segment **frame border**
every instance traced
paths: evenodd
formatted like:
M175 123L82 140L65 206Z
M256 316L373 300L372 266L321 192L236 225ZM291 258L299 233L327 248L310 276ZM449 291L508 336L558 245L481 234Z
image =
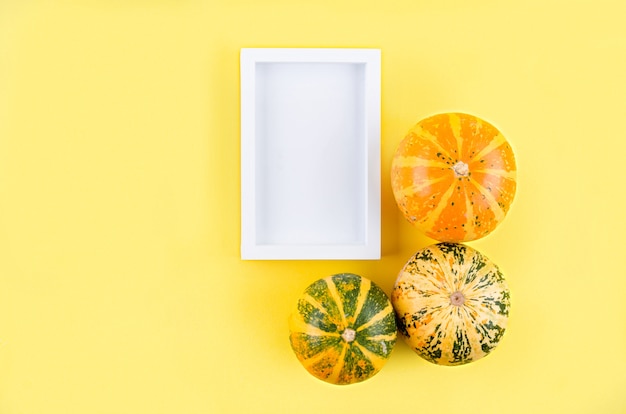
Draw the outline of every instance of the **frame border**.
M381 49L327 48L242 48L240 53L241 145L241 260L339 260L362 259L371 260L380 259L381 253L380 207L381 203L380 151L381 75ZM352 63L363 64L365 68L364 96L366 152L365 150L366 178L366 194L364 244L327 244L319 245L297 244L290 245L280 244L256 244L256 195L257 181L255 175L256 149L256 69L257 63L294 63Z

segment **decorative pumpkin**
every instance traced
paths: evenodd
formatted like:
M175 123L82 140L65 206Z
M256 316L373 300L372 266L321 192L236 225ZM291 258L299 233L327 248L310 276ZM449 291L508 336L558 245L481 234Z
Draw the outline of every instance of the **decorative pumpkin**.
M396 342L397 334L394 312L389 298L379 287L369 280L355 274L343 273L318 280L308 287L298 302L296 311L291 315L289 322L291 347L302 364L312 375L324 381L334 384L350 384L363 381L378 373L388 359Z
M514 198L516 187L516 165L512 149L501 133L489 123L472 115L460 113L445 113L423 119L413 127L399 145L392 160L391 173L392 190L398 206L406 219L419 228L428 236L438 241L457 242L476 240L489 234L504 218Z
M440 243L420 250L405 264L396 281L391 298L397 317L398 331L418 355L433 363L443 365L458 365L468 363L483 357L494 349L504 334L509 314L510 294L503 276L496 265L479 252L465 245L452 243Z

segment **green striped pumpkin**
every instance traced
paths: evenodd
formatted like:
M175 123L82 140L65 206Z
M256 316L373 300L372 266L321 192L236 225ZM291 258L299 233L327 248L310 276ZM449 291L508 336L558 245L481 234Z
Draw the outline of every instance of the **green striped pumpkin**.
M314 376L329 383L343 385L364 381L379 372L388 359L396 342L397 332L393 308L387 295L376 285L366 278L351 273L342 273L318 280L307 288L297 303L297 308L289 318L290 338L291 346L300 363Z
M443 365L458 365L468 363L484 357L496 347L505 331L508 318L510 302L509 290L502 274L496 265L479 252L465 245L453 243L440 243L420 250L405 264L396 281L391 298L396 313L399 332L418 355L433 363Z

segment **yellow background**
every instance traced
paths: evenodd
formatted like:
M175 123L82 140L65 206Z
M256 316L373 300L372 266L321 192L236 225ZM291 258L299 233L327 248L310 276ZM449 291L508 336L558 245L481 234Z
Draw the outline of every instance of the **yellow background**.
M0 0L0 414L197 413L437 412L442 413L626 413L625 187L626 115L626 2L605 0L452 1L254 0L203 1L199 0ZM513 292L509 327L499 347L485 359L460 367L438 367L422 360L400 341L384 369L370 381L346 387L331 386L312 377L299 365L288 344L287 317L303 289L318 278L346 270L371 278L389 294L399 269L414 251L431 243L401 219L389 189L389 165L397 143L414 123L427 115L450 110L474 113L494 123L512 143L519 166L519 188L509 216L492 235L471 244L500 265ZM370 47L382 49L382 208L383 258L378 261L294 261L242 262L239 258L239 52L241 47Z

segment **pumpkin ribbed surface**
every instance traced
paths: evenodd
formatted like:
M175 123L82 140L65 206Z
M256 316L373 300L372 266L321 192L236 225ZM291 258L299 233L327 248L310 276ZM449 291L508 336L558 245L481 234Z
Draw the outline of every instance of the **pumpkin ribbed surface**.
M516 165L513 152L508 142L496 128L482 119L464 113L445 113L426 118L413 127L399 145L392 160L391 173L392 190L399 208L407 220L422 230L426 235L439 241L456 242L470 241L486 236L503 220L513 200L516 189Z
M289 319L290 341L293 350L301 363L311 374L320 379L333 384L351 384L365 380L378 373L389 357L396 341L397 330L393 308L388 297L379 287L369 280L355 274L343 273L318 280L309 286L298 301L296 310Z
M503 276L497 266L481 253L465 245L452 243L440 243L420 250L405 264L396 281L391 297L397 316L398 329L405 340L420 356L433 363L444 365L458 365L468 363L484 357L496 347L505 331L510 307L510 294Z

